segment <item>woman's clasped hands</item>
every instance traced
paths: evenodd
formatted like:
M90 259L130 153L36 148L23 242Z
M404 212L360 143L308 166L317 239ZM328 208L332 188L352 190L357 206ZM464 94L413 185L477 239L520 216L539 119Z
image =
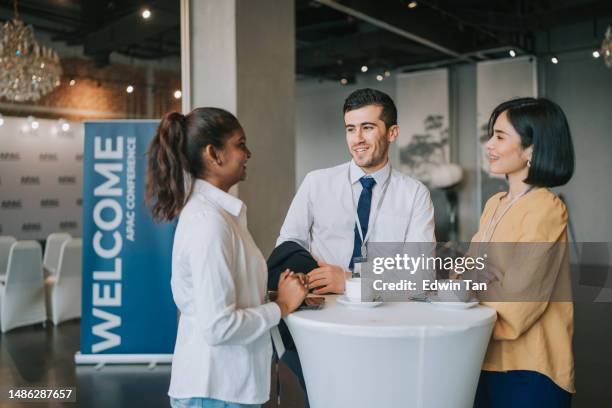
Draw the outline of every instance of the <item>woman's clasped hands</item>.
M278 285L278 292L276 301L281 311L282 316L285 316L294 311L302 304L308 292L308 289L303 274L298 274L288 269L281 273Z

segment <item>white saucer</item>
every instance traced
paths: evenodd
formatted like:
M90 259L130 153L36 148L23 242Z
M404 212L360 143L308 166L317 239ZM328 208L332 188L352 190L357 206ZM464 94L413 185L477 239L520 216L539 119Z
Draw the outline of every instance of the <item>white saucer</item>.
M479 302L474 300L466 302L446 301L441 301L431 300L431 304L441 307L452 309L468 309L474 307L479 304Z
M383 303L382 301L366 302L355 302L348 299L345 295L341 295L336 299L338 303L342 304L343 305L351 307L364 308L371 308L376 307L382 304Z

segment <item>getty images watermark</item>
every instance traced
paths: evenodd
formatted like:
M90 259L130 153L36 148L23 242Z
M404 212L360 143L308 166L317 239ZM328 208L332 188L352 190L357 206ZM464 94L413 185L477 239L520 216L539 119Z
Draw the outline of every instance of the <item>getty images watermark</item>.
M362 300L408 301L425 297L432 297L440 301L502 301L506 302L547 301L612 302L612 243L507 243L369 243L367 253L367 260L361 266L361 286Z

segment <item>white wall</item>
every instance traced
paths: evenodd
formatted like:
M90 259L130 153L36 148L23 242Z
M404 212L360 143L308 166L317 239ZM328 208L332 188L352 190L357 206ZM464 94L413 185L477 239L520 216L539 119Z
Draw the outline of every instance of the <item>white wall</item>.
M544 76L543 95L558 103L566 114L572 134L576 157L576 170L573 178L567 185L555 190L564 195L575 232L575 241L589 241L612 242L612 184L610 177L612 170L612 69L606 67L603 61L593 59L587 51L562 54L558 66L546 62L540 74Z
M37 126L34 130L26 118L5 116L0 129L0 235L10 235L20 239L45 239L48 234L55 232L67 232L74 236L81 236L82 204L82 168L84 129L82 123L74 122L62 122L70 127L63 131L58 120L36 119Z

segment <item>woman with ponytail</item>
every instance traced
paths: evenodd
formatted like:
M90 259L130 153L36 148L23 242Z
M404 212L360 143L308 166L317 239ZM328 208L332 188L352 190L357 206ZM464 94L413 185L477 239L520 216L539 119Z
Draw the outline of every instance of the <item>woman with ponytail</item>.
M175 302L181 313L173 360L169 393L172 407L257 407L269 399L272 348L269 330L278 324L281 317L293 312L301 303L308 292L301 280L289 270L282 274L276 302L265 303L267 273L266 262L247 229L246 208L241 200L227 193L231 187L246 178L246 164L251 155L246 145L246 136L238 120L229 112L215 108L198 108L185 116L176 112L168 114L163 118L149 147L146 196L154 217L157 221L171 221L178 217L173 247L171 285Z

